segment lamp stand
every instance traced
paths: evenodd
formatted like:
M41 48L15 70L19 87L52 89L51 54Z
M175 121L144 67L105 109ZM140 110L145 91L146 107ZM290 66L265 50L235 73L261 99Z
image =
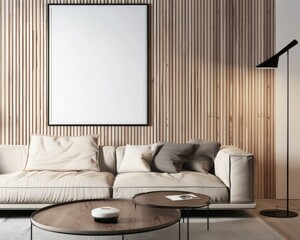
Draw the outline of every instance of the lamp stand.
M286 179L287 184L286 189L287 193L286 200L286 210L272 209L268 209L260 211L260 214L266 216L280 218L288 218L297 217L298 215L298 213L293 211L289 211L289 51L287 51L287 157L286 155L287 167L286 175L287 181Z

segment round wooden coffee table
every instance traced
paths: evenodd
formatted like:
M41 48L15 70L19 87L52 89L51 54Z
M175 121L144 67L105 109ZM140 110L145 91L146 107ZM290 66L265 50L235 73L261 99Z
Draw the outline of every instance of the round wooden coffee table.
M156 230L170 226L180 221L181 215L179 210L169 209L147 208L136 208L135 204L133 204L131 200L117 199L98 199L96 200L84 200L52 205L38 210L33 213L31 217L31 239L33 239L33 225L41 229L49 231L67 234L80 235L104 236L115 235L121 235L124 240L124 235L144 232ZM108 206L120 209L119 219L117 223L96 223L91 215L91 209Z
M181 191L156 191L152 192L148 192L137 194L133 197L133 202L137 205L148 207L160 208L169 209L176 209L183 210L187 212L187 239L189 239L189 210L206 207L207 209L207 230L209 230L209 213L210 197L206 195L191 192Z

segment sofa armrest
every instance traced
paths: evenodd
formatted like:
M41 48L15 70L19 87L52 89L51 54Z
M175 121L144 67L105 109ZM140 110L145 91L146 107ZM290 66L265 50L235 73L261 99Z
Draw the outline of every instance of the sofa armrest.
M21 171L23 170L26 163L27 147L28 146L22 145L0 145L0 174L10 173L13 172Z
M230 203L246 203L254 201L253 192L253 155L250 153L248 153L239 148L231 146L226 146L221 149L218 153L216 157L214 162L215 166L215 172L216 176L220 178L229 189L230 195Z

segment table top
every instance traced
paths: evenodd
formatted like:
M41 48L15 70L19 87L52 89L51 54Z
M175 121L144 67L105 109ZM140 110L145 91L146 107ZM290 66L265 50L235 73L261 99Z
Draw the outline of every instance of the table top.
M127 234L145 232L159 229L173 225L180 220L181 215L179 211L174 209L166 209L150 208L136 207L131 200L117 199L98 199L94 200L84 200L52 205L38 210L33 213L31 217L31 221L33 225L39 228L50 231L69 234L82 235L123 235ZM119 219L117 223L101 223L95 222L91 214L92 209L105 206L114 207L120 209Z
M210 197L206 195L192 192L178 191L156 191L152 192L149 192L137 194L133 199L135 204L143 206L154 207L159 208L180 209L180 210L189 209L199 208L207 206L210 204ZM181 200L172 200L165 196L175 196L173 195L177 196L178 195L183 196ZM184 198L184 196L190 196L187 194L191 194L197 197L193 198L189 198L189 197Z

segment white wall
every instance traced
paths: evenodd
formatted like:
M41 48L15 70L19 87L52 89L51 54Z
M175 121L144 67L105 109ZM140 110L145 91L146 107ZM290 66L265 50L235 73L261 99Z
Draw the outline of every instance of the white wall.
M297 45L289 51L290 61L290 148L290 199L300 199L300 190L299 186L300 178L300 0L276 0L276 48L278 52L280 50L294 39L298 40L299 44ZM285 54L279 58L279 66L276 72L276 198L286 198L286 139L286 103L287 55Z

